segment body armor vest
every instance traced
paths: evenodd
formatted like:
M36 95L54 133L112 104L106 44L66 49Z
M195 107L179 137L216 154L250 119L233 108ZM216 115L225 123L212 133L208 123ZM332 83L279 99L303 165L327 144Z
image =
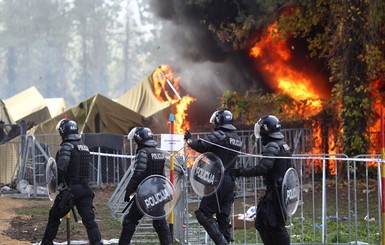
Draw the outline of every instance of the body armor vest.
M66 182L69 183L77 184L85 182L87 179L89 175L89 171L91 159L91 155L87 146L83 144L83 143L79 141L71 142L73 146L71 153L71 158L69 163L68 170L66 177Z
M155 174L164 175L164 168L166 156L165 155L163 152L153 147L145 147L144 149L146 152L148 156L148 159L146 171L146 175L151 175Z
M267 176L267 180L268 186L273 187L275 186L281 189L283 178L287 170L291 167L293 167L293 165L290 158L279 158L275 159L274 167L273 168ZM276 142L271 142L267 144L274 144L278 145L280 150L279 152L279 156L282 157L289 157L292 155L290 151L290 147L283 141L280 141Z
M214 152L221 160L225 169L225 171L234 167L236 163L236 158L239 154L238 152L230 151L227 149L216 147ZM234 131L222 131L225 133L226 137L218 142L218 144L225 147L236 151L240 151L241 150L242 142L240 138L236 132Z

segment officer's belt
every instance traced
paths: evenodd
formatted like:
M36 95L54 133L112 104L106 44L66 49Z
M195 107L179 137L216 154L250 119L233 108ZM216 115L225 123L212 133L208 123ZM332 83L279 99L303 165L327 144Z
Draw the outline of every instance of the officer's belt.
M80 177L78 178L72 178L68 181L68 185L80 184L84 185L82 184L87 184L88 181L87 180L85 177Z

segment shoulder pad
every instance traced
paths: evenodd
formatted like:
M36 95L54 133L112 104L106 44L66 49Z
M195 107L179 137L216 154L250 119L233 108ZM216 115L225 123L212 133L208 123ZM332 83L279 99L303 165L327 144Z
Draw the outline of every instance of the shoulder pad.
M226 136L225 132L224 132L221 130L217 130L213 132L208 136L210 139L210 140L215 142L215 141L217 142L222 140L226 138Z
M143 149L142 149L137 152L137 156L138 158L141 157L146 157L147 159L147 151Z
M74 146L72 143L68 142L63 142L61 145L62 149L65 150L71 150L75 147Z
M279 155L280 149L280 147L278 143L274 142L269 142L265 147L263 151L266 153L272 154L275 155Z
M279 149L280 148L278 144L279 143L277 143L273 141L271 142L270 142L265 146L268 147L273 147L277 149Z
M140 171L141 172L145 171L148 159L148 155L146 151L142 150L141 150L137 153L135 161L136 165L136 169Z

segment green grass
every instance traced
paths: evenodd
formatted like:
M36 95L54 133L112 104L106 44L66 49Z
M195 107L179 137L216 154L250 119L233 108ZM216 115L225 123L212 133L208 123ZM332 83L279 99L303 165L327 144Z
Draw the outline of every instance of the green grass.
M49 207L41 206L42 207L34 206L36 207L22 208L16 209L15 213L18 215L39 216L43 216L48 217L49 211Z
M338 243L348 243L351 241L356 241L354 224L349 225L347 222L339 222L337 228L337 223L332 221L328 221L327 224L325 241L327 244ZM292 229L288 228L288 232L292 234L292 243L322 243L322 231L320 227L314 228L311 221L304 221L303 224L304 232L302 235L302 224L298 221L294 221L293 224ZM376 222L367 224L367 222L360 222L357 226L357 241L363 241L372 244L380 244L380 238L378 232L378 226ZM235 229L233 236L236 243L256 243L258 238L258 242L262 241L253 227L245 230L241 229ZM246 242L244 239L244 234L246 238Z

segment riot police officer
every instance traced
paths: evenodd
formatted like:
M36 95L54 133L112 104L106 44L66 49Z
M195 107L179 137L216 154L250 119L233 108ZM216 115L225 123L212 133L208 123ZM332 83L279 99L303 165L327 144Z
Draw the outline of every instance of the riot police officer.
M86 229L90 245L101 245L101 234L98 225L95 220L95 214L93 208L93 203L94 193L88 184L88 179L91 157L88 147L83 143L79 134L78 133L78 126L75 121L68 119L63 119L58 122L56 127L62 138L62 142L59 150L56 155L57 168L58 172L58 180L59 184L63 184L67 190L71 192L73 196L70 209L74 206L76 206L79 214L82 218L82 222ZM41 245L54 245L53 241L57 234L61 219L65 216L66 213L59 213L58 205L64 205L60 201L61 195L58 194L52 207L49 212L49 216L43 239Z
M162 151L156 148L157 143L153 138L153 133L149 128L143 127L136 127L131 130L128 135L128 139L134 139L137 145L136 156L133 175L131 177L127 185L124 200L129 202L133 193L135 192L139 184L147 177L154 174L165 175L164 168L166 156ZM134 200L128 213L124 216L122 224L122 229L119 241L119 245L127 245L129 244L137 226L144 215L137 206L135 200ZM153 226L158 235L159 239L161 245L168 245L172 244L171 234L166 219L162 218L163 219L153 219Z
M269 156L266 158L261 158L258 164L255 167L232 169L231 174L236 177L241 176L246 177L259 176L263 176L266 187L265 195L260 199L258 203L255 224L256 229L258 230L265 245L290 245L290 238L285 226L286 219L286 215L283 210L282 202L280 192L284 176L286 172L292 165L289 157L291 156L291 149L284 140L284 135L280 132L281 126L280 121L273 115L265 115L255 124L254 131L256 138L260 138L264 148L262 152L262 156ZM281 158L273 158L277 156Z
M229 170L235 167L237 157L242 145L242 141L236 132L236 128L233 124L233 115L229 110L223 109L214 112L210 119L210 123L215 125L214 130L202 140L197 139L193 139L190 132L186 130L184 137L189 147L196 151L201 153L208 152L212 152L220 158L225 168L222 184L215 195L203 197L198 208L195 213L198 221L205 229L208 234L215 243L220 245L229 244L232 240L230 232L230 220L229 216L231 211L231 206L234 199L234 191L235 185L234 178L229 175ZM216 219L212 216L216 213Z

